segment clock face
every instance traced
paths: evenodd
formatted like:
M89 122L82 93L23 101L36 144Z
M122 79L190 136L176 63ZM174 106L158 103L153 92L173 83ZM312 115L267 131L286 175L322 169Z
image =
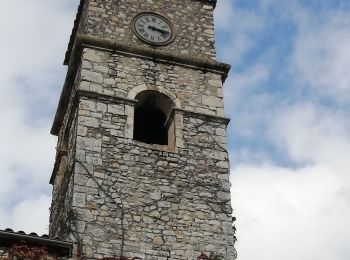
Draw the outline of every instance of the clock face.
M170 22L164 17L158 14L154 13L141 13L134 18L133 23L133 29L137 37L146 42L155 45L164 45L170 43L174 38L174 31L172 26Z

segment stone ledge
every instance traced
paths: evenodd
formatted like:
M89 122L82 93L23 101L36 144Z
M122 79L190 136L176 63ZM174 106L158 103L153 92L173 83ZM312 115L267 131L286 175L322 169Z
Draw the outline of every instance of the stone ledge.
M78 90L76 94L78 98L81 97L86 97L95 99L103 101L106 101L114 103L136 104L137 102L137 100L125 98L123 97L107 95L108 94L103 94L95 92L82 90Z
M125 98L126 97L113 96L99 93L95 92L82 90L78 90L74 99L74 104L75 104L72 109L76 106L80 97L87 97L99 100L112 102L115 103L126 103L131 104L133 105L137 103L137 100ZM204 118L208 120L209 121L215 121L220 122L226 125L226 126L230 123L230 119L228 118L215 115L213 115L197 112L187 110L178 108L174 108L174 110L178 111L183 114L190 114L194 117L199 118ZM58 125L55 125L55 121L53 126L51 130L51 134L56 135L58 135L59 129Z
M78 34L76 37L76 42L68 61L65 61L65 65L72 65L75 56L81 53L82 49L85 47L107 51L126 56L152 60L156 62L180 66L200 70L221 74L223 81L226 79L231 68L229 64L214 61L210 58L201 58L203 57L176 54L149 47L142 46L135 44L128 44L120 43L110 40L97 38L99 37L83 34Z
M99 38L86 35L78 35L72 55L69 61L68 71L61 95L51 131L51 134L57 135L63 120L70 94L75 74L80 60L79 58L84 48L92 48L111 52L126 56L137 57L141 59L146 59L161 63L170 64L189 68L195 70L200 70L206 72L216 73L222 76L223 81L225 80L231 67L230 65L222 63L216 62L210 59L206 59L195 57L188 57L188 56L165 53L158 51L150 52L150 49L138 46L132 45L119 44L113 41L99 39Z
M78 99L81 97L87 97L92 98L96 100L106 101L116 103L126 103L134 105L138 102L137 100L125 98L126 97L113 96L90 91L78 90L76 95L77 95L76 99ZM190 114L193 116L191 117L200 118L204 118L210 121L222 122L223 123L227 126L229 124L230 120L229 118L213 115L197 112L179 108L174 108L173 110L179 112L183 114Z
M76 94L76 98L74 99L78 100L81 97L88 97L96 100L105 101L116 103L122 103L135 105L138 101L133 99L129 99L124 97L107 95L95 92L88 91L82 90L78 90ZM198 118L204 118L210 121L222 122L223 123L227 126L229 124L230 120L229 118L213 115L197 112L179 108L174 108L173 110L179 112L183 114L191 114L193 117Z
M190 114L195 118L204 118L210 122L214 122L213 121L222 123L224 123L227 127L231 120L230 119L226 117L222 117L220 116L207 114L198 112L190 111L188 110L175 108L174 110L176 110L184 114Z

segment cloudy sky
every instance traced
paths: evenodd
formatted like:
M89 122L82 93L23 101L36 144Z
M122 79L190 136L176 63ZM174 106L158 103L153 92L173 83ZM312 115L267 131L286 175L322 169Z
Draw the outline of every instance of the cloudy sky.
M233 68L225 87L226 114L232 119L229 129L229 141L233 188L232 193L233 205L237 219L239 260L350 260L350 36L350 0L220 0L216 12L217 46L219 60L232 64ZM0 228L10 227L29 232L47 233L51 186L47 184L53 167L56 140L49 133L66 70L62 65L64 54L78 4L78 0L2 0L0 12L0 113L1 123L0 146Z

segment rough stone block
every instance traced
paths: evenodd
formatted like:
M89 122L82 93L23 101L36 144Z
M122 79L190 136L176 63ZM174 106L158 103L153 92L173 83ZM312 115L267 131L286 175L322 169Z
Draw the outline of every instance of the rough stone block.
M218 96L203 96L202 99L203 104L208 105L210 107L215 107L215 108L219 107L219 108L223 107L223 101L222 99L217 97Z

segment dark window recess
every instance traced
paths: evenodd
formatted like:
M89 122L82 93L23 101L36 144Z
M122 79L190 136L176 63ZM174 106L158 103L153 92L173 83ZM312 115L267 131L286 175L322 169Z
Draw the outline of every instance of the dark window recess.
M134 133L134 139L148 144L152 144L167 145L168 143L168 132L165 126L166 121L166 117L164 113L159 109L155 107L145 107L141 106L136 108L135 112Z
M174 106L172 100L167 96L162 93L155 91L151 90L147 90L139 93L135 98L137 100L137 104L135 105L134 118L134 133L133 139L149 144L169 145L169 136L174 136L173 125L173 117L171 116ZM170 138L172 140L175 138Z

